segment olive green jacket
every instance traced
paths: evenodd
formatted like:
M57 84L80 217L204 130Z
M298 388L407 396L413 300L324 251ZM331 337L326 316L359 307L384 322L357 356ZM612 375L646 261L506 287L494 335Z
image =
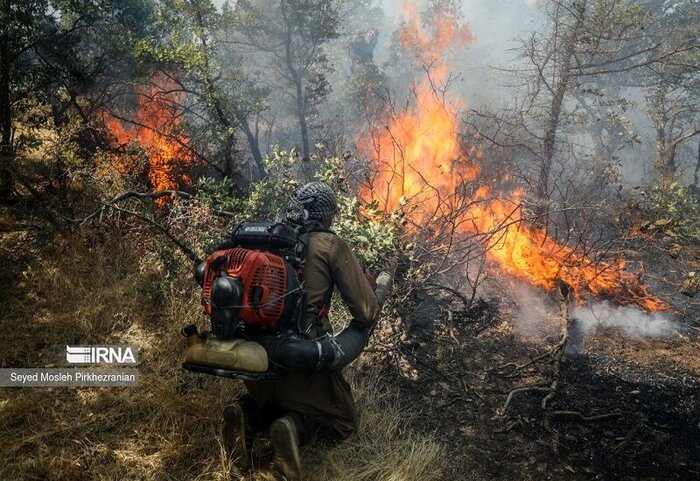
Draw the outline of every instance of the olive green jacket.
M377 299L355 255L343 239L329 231L310 232L304 274L305 288L307 295L306 321L311 328L310 333L313 338L333 331L327 315L330 304L329 293L332 293L333 286L337 288L353 319L368 327L373 327L378 318L379 310Z

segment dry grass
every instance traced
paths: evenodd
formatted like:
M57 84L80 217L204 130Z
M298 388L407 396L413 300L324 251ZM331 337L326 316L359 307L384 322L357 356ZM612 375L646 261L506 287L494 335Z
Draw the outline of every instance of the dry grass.
M315 479L347 481L353 480L364 481L376 480L399 481L420 480L424 481L441 480L445 461L441 447L433 437L428 437L411 432L412 413L402 406L398 392L393 392L382 386L381 379L374 377L365 377L354 373L350 380L353 387L361 416L359 432L347 441L336 446L323 455L307 451L308 465L312 465L313 458L323 460L310 469L310 478Z
M199 316L198 294L185 268L177 279L167 279L156 257L138 259L126 241L106 244L76 237L43 248L27 262L16 262L3 254L2 292L0 299L3 319L1 364L5 366L35 366L60 365L65 343L130 343L140 346L139 388L5 388L0 391L0 479L105 480L210 480L241 479L223 454L219 435L220 415L225 404L241 395L242 383L190 374L180 370L183 341L178 331L182 325ZM361 415L360 433L341 444L324 452L317 446L308 447L304 454L309 480L441 480L440 445L433 439L410 432L410 414L403 409L397 395L381 385L381 379L365 374L356 377L349 373ZM263 465L247 478L258 481L276 479L268 467ZM266 443L256 444L257 460L270 461Z

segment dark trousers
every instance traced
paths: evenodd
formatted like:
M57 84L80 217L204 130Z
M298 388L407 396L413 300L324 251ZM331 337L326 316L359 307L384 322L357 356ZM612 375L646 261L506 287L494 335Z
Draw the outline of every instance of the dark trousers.
M357 414L350 387L340 371L322 371L310 373L296 372L288 374L284 379L271 382L244 382L249 392L241 400L247 415L247 431L251 434L267 431L274 420L282 416L290 416L298 427L302 443L314 436L336 440L344 439L357 430Z

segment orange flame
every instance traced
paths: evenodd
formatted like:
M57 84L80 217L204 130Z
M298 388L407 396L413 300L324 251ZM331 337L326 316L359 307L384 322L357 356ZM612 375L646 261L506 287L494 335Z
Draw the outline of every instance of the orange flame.
M404 7L405 23L399 33L399 39L406 50L415 54L416 60L428 68L429 78L415 85L415 102L411 107L390 117L381 131L375 130L357 142L358 151L374 162L375 175L370 185L362 187L360 195L365 201L374 200L388 213L402 207L413 226L426 226L435 218L451 218L457 232L474 234L483 237L489 259L510 275L546 289L553 289L559 279L569 285L579 301L590 295L612 298L621 304L635 304L647 310L662 310L670 308L666 303L651 296L637 276L624 271L625 261L613 263L594 262L584 253L560 244L543 230L526 225L521 216L520 202L523 196L523 190L512 191L505 199L496 197L489 186L482 185L470 196L466 195L467 189L478 177L481 169L461 151L457 135L457 117L436 87L446 82L448 70L444 52L451 47L464 44L472 40L469 30L438 12L433 26L423 28L413 7L407 2Z
M418 224L429 221L434 215L447 214L449 202L457 188L465 182L476 179L479 168L464 161L456 134L457 128L456 116L438 97L435 90L446 79L448 70L443 52L452 47L466 44L472 40L472 35L467 28L442 15L436 16L433 36L421 27L415 8L408 2L404 2L403 9L405 24L399 31L399 40L404 48L415 55L416 61L429 70L430 76L415 86L415 105L406 112L399 113L392 118L386 131L379 133L373 132L370 139L363 139L357 143L358 150L365 155L376 159L377 177L371 189L365 187L361 192L361 198L378 200L385 211L392 211L410 201L412 208L412 220Z
M137 87L138 105L132 125L127 125L106 113L104 117L105 122L113 137L112 145L116 147L130 143L135 143L145 151L149 161L148 174L149 182L154 191L171 190L177 189L181 185L191 185L191 179L181 170L184 166L194 164L196 160L192 152L188 137L182 132L180 116L183 112L181 107L182 95L174 81L162 74L157 74L152 78L148 88ZM132 159L122 157L117 164L121 172L128 172L133 169ZM161 206L165 204L166 197L156 198L156 203Z

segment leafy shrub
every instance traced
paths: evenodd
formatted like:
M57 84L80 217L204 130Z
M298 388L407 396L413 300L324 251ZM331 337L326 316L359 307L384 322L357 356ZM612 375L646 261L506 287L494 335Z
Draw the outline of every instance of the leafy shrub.
M215 210L225 211L235 216L237 222L272 220L279 209L284 206L297 190L299 183L293 176L292 168L296 160L292 152L274 149L271 155L262 161L268 174L264 179L251 183L246 192L239 193L230 179L215 179L208 177L200 178L197 184L198 190L198 199Z
M177 226L182 239L192 246L200 256L207 254L230 233L235 224L242 222L272 220L279 209L285 205L300 185L291 172L296 159L290 151L274 150L272 154L263 161L268 174L267 178L251 183L245 191L240 191L230 178L217 179L210 177L201 177L196 183L197 194L191 199L182 199L173 205L170 211L170 217Z
M343 163L338 157L331 157L322 160L316 178L334 188L338 194L338 211L332 227L337 234L346 240L362 263L373 270L377 270L384 266L389 257L396 253L400 238L399 214L386 214L379 209L376 203L363 204L361 200L349 193L343 175Z
M177 227L179 237L190 245L201 256L210 252L232 229L238 222L272 220L279 209L286 205L294 195L300 184L293 174L297 157L291 151L275 150L264 162L269 176L251 184L245 192L239 192L231 179L200 178L197 183L197 193L193 199L182 198L175 202L170 209L170 224ZM381 268L389 257L395 253L400 239L399 214L388 215L380 211L375 203L365 204L350 192L343 174L344 164L338 157L320 158L320 168L316 175L317 179L333 187L338 194L339 209L332 229L346 240L364 265L374 270Z
M700 239L700 204L695 196L690 193L686 188L674 182L667 185L657 185L644 193L644 198L640 204L641 211L648 219L653 220L668 219L675 233L688 238Z

